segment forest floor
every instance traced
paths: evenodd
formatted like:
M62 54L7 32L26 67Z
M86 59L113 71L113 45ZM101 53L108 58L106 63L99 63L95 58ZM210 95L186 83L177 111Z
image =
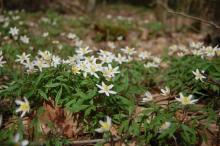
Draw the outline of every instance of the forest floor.
M205 38L205 34L199 33L192 27L193 21L189 19L171 15L164 24L157 21L153 12L149 9L140 7L136 7L128 5L106 5L97 7L95 11L90 14L68 14L62 15L52 11L48 11L46 14L41 12L33 14L31 13L26 16L30 31L33 31L34 34L38 35L48 31L52 38L60 41L61 42L72 44L73 43L70 39L62 37L66 34L71 33L75 34L85 43L89 46L96 48L101 48L105 49L114 46L118 48L125 46L131 46L136 48L141 51L142 50L147 50L153 53L162 55L164 49L174 44L187 44L193 41L201 41ZM50 25L54 25L55 30L52 28L54 27ZM58 24L52 24L53 22Z
M44 12L37 12L33 13L27 12L21 12L17 21L14 17L14 23L20 24L21 32L30 36L31 43L28 46L24 45L18 45L22 51L37 53L38 49L41 48L54 52L62 56L69 55L73 46L80 46L82 43L96 51L97 51L101 48L104 50L108 50L113 52L117 52L117 49L127 46L136 48L138 52L148 51L157 56L162 56L168 52L168 48L173 45L187 45L192 42L202 42L206 34L196 32L195 28L191 27L194 21L188 19L170 15L165 23L158 22L152 10L146 8L130 6L131 5L106 5L105 7L101 6L97 7L93 13L89 14L60 14L51 10ZM54 108L47 103L44 103L44 107L48 110L41 118L45 121L49 117L52 119L56 119L56 112L62 112L62 110ZM162 105L166 105L170 102L158 93L160 92L159 88L156 88L151 91L155 97L155 101ZM14 44L10 37L4 35L4 31L0 37L2 38L1 45L10 44ZM81 137L76 135L73 139L74 140L84 139L90 137L85 134ZM7 76L3 76L0 79L0 83L4 84L8 81ZM208 144L203 143L202 146L211 146L213 137L209 136ZM216 125L212 125L211 131L216 132ZM137 107L136 112L138 113L142 111L141 107ZM130 146L135 146L135 142L130 144ZM47 40L42 39L43 36L45 38L49 36ZM14 56L22 53L18 51ZM114 144L117 145L123 145L122 143ZM2 102L0 106L6 105ZM28 118L25 122L29 123ZM47 126L44 130L48 130ZM53 48L50 47L52 43Z

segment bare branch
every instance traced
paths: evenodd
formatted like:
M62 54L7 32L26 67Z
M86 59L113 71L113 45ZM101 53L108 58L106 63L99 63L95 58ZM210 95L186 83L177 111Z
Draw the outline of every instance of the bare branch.
M167 10L167 12L173 14L182 16L187 18L196 20L201 22L204 23L208 24L216 28L216 29L220 29L220 26L215 23L211 21L207 20L197 17L186 14L182 12L177 12L173 10L163 3L159 1L157 1L157 4L161 5L163 8Z

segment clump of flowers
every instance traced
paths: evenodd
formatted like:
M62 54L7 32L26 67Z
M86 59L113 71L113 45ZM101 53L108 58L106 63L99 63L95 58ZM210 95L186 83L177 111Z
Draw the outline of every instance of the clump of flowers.
M191 42L188 46L180 45L174 45L170 46L169 51L169 55L176 55L181 57L187 55L192 55L190 54L197 56L199 56L203 58L205 58L203 57L212 58L219 55L219 52L220 48L218 46L214 47L210 46L204 46L204 44L200 42L196 43L197 42Z

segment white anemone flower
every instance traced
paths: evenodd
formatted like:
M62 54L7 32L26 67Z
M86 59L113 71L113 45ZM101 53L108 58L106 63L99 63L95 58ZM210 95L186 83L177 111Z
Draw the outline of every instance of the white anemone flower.
M3 66L4 63L5 65L6 61L3 61L2 51L0 51L0 67L4 67Z
M110 117L108 115L106 118L106 122L105 122L101 120L100 119L99 124L102 126L99 128L95 129L96 132L101 133L105 132L110 131L112 125L112 121Z
M204 74L204 70L201 71L201 73L199 69L196 69L196 71L192 71L192 72L195 76L195 79L198 80L202 81L203 83L203 79L207 78L202 74Z
M78 64L76 64L72 66L71 70L74 75L79 74L80 74L80 68Z
M161 58L153 56L152 55L152 59L154 63L159 64L161 63Z
M25 63L24 64L24 65L27 70L26 70L28 74L31 73L35 72L36 71L38 70L35 68L35 63L32 61L33 62L29 61Z
M19 33L19 29L16 27L12 27L14 28L10 28L9 33L9 35L10 33L13 37L18 35Z
M146 64L144 64L144 67L147 68L152 68L150 67L158 68L159 66L160 65L154 62L149 62Z
M90 47L83 47L76 50L76 52L77 54L84 55L89 53L93 51L88 48Z
M86 72L87 72L91 75L97 77L95 78L99 78L98 74L97 73L99 70L100 72L100 67L98 63L97 65L94 61L93 63L87 64L86 67Z
M124 63L122 62L127 62L127 60L126 56L122 56L120 53L116 56L118 57L115 57L115 61L119 63L120 64Z
M43 68L48 68L49 67L49 63L48 65L44 60L38 58L38 59L34 61L34 65L38 67L39 71L42 72Z
M14 61L21 63L22 64L29 62L29 58L30 54L25 55L27 54L24 52L23 51L22 55L15 55L19 58Z
M103 50L100 50L100 52L98 54L102 56L111 56L112 54L112 52Z
M166 122L164 123L163 123L159 129L159 133L160 133L169 128L170 128L171 124L171 122Z
M71 40L73 40L77 38L77 36L73 33L68 33L67 38Z
M149 102L153 100L153 95L148 91L147 90L144 94L144 99L143 97L142 102L145 102L143 103Z
M201 49L197 50L198 49L193 49L192 52L193 55L198 56L203 56L204 54L202 50Z
M149 59L151 57L151 53L147 51L142 51L144 52L139 53L138 57L142 60Z
M99 61L100 59L102 64L107 63L111 63L113 61L114 57L113 55L100 55L99 57Z
M22 140L20 139L20 135L21 134L17 133L16 134L14 137L13 142L14 142L16 146L26 146L30 143L29 142L28 140Z
M48 32L44 32L42 35L44 37L46 37L50 34Z
M108 67L103 67L102 70L103 76L108 80L116 76L115 75L115 74L120 73L119 68L118 66L114 68L113 69L111 64L108 64Z
M209 46L204 48L203 48L206 54L206 56L210 57L214 57L216 53L215 49L211 46Z
M126 48L122 48L121 51L123 51L125 54L132 55L136 53L135 48L125 47Z
M61 64L61 58L58 56L53 55L52 58L51 66L56 67L60 64Z
M96 85L100 90L97 92L101 93L105 93L106 96L110 96L110 94L116 94L116 92L111 90L113 87L112 83L111 85L106 85L103 81L101 85L96 84Z
M43 51L39 50L38 53L38 55L44 59L45 61L49 61L50 62L52 58L52 54L48 51Z
M193 95L185 96L181 93L179 94L180 96L180 98L176 98L177 101L181 102L182 106L183 105L195 104L198 100L199 99L193 99Z
M20 41L25 44L29 44L29 38L25 35L20 37Z
M15 103L20 106L16 109L16 112L22 112L21 117L23 117L26 113L30 111L30 107L29 102L26 98L27 97L24 97L24 101L19 100L15 100Z
M197 49L201 48L203 45L203 43L201 42L190 42L190 47Z
M166 86L165 89L161 89L161 95L165 96L169 96L170 94L170 88Z
M115 46L114 42L108 42L107 45L109 48L114 49L116 48L116 44Z

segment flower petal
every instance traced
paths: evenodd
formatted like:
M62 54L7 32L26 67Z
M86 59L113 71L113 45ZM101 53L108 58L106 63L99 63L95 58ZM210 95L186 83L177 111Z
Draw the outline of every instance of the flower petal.
M24 140L21 142L21 146L26 146L30 143L29 142L28 140Z
M99 133L103 133L105 131L101 128L98 128L94 130Z
M19 133L15 133L17 134L15 135L13 140L16 144L18 142L20 138L20 134Z

